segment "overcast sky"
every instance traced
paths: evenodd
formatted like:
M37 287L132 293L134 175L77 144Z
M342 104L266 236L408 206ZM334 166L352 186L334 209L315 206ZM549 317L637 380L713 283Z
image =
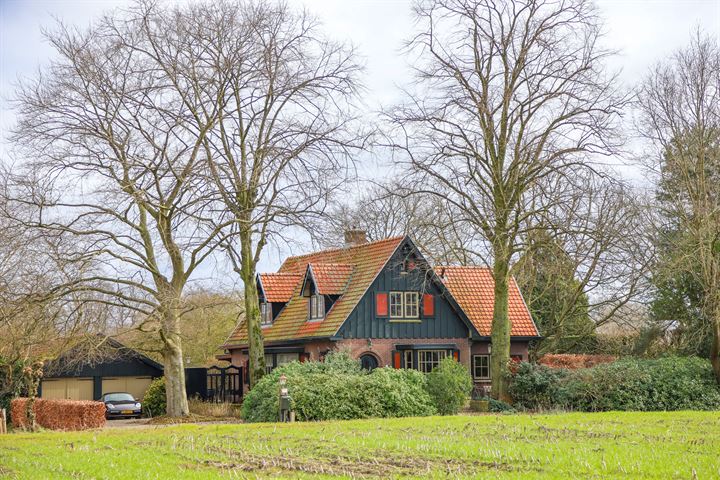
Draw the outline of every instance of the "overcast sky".
M621 80L631 86L656 62L687 43L691 33L698 25L708 34L720 37L720 0L598 0L598 4L607 29L606 45L621 52L611 67L622 69ZM333 37L350 41L357 46L366 63L367 108L376 109L381 105L388 105L399 99L397 85L403 84L409 75L407 66L399 51L402 42L412 31L411 0L290 0L292 4L303 5L321 18L328 33ZM85 26L104 11L126 5L131 2L124 0L0 0L0 154L0 158L6 157L5 137L14 120L6 100L12 95L13 83L20 77L33 75L36 69L52 57L54 51L43 41L41 27L52 27L55 16L67 23ZM270 269L279 264L277 254L269 253L262 265ZM631 168L624 171L628 176L639 176L638 172Z

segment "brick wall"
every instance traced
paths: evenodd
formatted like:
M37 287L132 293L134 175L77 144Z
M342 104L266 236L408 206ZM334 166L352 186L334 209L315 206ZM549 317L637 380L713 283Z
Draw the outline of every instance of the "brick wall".
M510 351L510 355L521 355L523 361L528 361L528 342L511 342ZM489 354L489 342L483 342L481 343L473 343L471 351L472 355L483 354Z
M345 339L334 342L326 340L309 342L303 345L306 352L310 354L310 360L319 360L323 354L329 350L347 350L355 359L367 353L374 355L378 360L379 366L392 366L392 352L398 344L422 345L441 344L456 344L460 351L460 361L470 369L472 355L489 354L489 342L471 342L466 338L430 338L400 339L394 338L392 339ZM524 361L528 361L528 342L511 342L511 355L520 355ZM247 359L246 355L242 354L240 349L231 350L232 365L244 366ZM479 383L490 383L483 381L475 380Z

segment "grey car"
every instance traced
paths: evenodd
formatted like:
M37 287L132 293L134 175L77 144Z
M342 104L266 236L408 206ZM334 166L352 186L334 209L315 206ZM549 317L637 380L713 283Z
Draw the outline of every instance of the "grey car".
M140 418L142 414L142 404L130 394L126 392L113 392L103 394L101 401L106 405L106 418Z

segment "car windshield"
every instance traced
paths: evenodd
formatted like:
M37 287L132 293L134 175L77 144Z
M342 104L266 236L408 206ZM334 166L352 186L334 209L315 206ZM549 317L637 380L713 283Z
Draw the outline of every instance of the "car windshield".
M105 402L114 402L129 401L134 402L134 397L127 393L112 393L110 394L106 394L104 398L105 398Z

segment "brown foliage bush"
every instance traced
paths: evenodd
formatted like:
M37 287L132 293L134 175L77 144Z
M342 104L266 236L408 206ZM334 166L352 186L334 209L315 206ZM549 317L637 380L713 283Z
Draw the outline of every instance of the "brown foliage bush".
M106 407L102 402L49 399L36 398L33 408L37 425L44 428L56 430L81 430L104 427L106 421L105 416ZM29 428L26 411L28 398L16 398L11 401L11 412L12 424L14 428Z
M584 368L589 368L599 364L611 363L617 360L617 356L607 355L573 354L546 354L539 359L538 363L551 368L563 368L573 370Z

